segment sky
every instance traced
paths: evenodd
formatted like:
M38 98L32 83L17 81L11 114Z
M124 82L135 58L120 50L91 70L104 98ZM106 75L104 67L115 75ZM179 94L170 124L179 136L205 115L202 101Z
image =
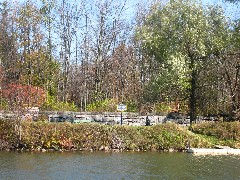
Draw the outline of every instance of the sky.
M240 13L236 13L239 12L240 12L240 3L237 4L239 5L224 2L224 0L201 0L199 1L203 3L203 5L218 5L222 7L225 11L226 16L230 17L231 20L238 18L240 18ZM126 6L128 10L127 10L125 14L124 14L127 19L128 20L132 21L136 12L137 8L136 4L139 2L145 7L145 2L149 4L150 2L159 1L157 0L126 0L127 2ZM7 0L14 3L21 4L27 1L28 0ZM41 0L32 0L32 3L33 1L35 5L41 5ZM94 2L103 1L105 0L82 0L88 2ZM58 35L53 35L56 40L56 44L59 44L58 37L59 39ZM74 2L74 1L78 2L81 0L65 0L65 2ZM80 35L79 37L83 37L81 33L83 32L81 31L79 31ZM162 0L163 2L167 2L169 0ZM125 0L116 0L118 2L123 1ZM61 0L57 0L55 1L62 2L62 0ZM0 2L4 1L5 0L0 0ZM131 31L129 28L129 32L131 33Z
M231 19L235 19L240 17L240 3L236 4L231 3L227 3L223 0L200 0L198 1L202 1L203 5L209 5L207 4L214 5L218 5L222 6L227 16L231 18ZM156 1L157 0L127 0L127 6L129 10L130 14L128 15L133 14L130 12L133 11L137 8L135 7L136 2L140 2L143 3L145 1L146 3L151 1L152 2ZM21 3L26 2L26 0L9 0L9 1ZM40 4L41 0L36 0L33 2L37 2L35 3ZM69 0L65 2L75 1L73 0ZM95 1L99 1L97 0L92 0ZM2 1L4 0L0 0L0 2ZM61 0L57 0L55 1L59 1ZM165 1L167 0L162 0ZM89 0L85 0L87 1ZM100 1L102 0L98 0ZM131 9L132 7L132 10Z
M204 0L202 1L204 5L209 5L207 4L213 5L211 4L219 5L224 9L225 13L229 18L234 19L235 19L240 17L240 3L236 4L232 3L227 3L223 0Z

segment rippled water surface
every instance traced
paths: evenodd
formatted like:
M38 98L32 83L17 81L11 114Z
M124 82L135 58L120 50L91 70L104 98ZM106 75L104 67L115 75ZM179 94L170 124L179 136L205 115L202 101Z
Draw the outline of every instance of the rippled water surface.
M172 153L150 152L125 152L117 153L95 152L85 152L43 153L32 153L26 152L22 153L10 152L0 152L0 180L11 179L12 180L25 179L23 180L50 179L68 180L77 179L96 179L100 180L113 179L192 179L218 179L216 180L223 179L229 180L234 179L240 179L240 156L195 156L191 154L183 153Z

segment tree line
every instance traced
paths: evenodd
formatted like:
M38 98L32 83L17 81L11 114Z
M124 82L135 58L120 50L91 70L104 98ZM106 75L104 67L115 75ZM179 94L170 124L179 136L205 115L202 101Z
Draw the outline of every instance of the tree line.
M45 0L36 1L28 0L22 3L3 1L0 5L0 21L1 101L1 109L16 109L20 107L37 105L46 110L58 110L101 111L116 111L116 104L123 103L127 104L128 111L161 113L175 110L190 114L191 121L195 120L197 115L208 115L213 114L226 115L231 119L239 118L240 100L240 25L239 16L233 19L226 16L222 7L217 5L204 5L200 2L192 0L159 2L150 3L122 0L85 1ZM237 6L238 1L234 1L232 6Z

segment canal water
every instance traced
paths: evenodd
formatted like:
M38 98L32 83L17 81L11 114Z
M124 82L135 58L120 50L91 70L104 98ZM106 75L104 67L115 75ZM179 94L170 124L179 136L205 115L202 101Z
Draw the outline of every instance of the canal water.
M23 152L25 153L9 152L0 152L0 180L48 180L52 179L61 180L73 180L84 179L88 180L95 179L99 180L132 179L136 180L141 179L151 179L155 180L162 179L178 179L189 180L193 179L206 180L214 180L212 179L220 180L222 179L227 180L240 179L240 156L224 155L220 156L196 156L192 154L182 153L145 152L122 152L118 153L108 152L69 152L37 153Z

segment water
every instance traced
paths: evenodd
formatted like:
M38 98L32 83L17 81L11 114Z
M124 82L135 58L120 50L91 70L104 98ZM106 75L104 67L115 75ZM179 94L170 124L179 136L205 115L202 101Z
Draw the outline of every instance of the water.
M181 153L142 152L123 152L119 153L93 152L67 152L61 153L57 152L51 153L34 153L26 152L22 153L10 152L0 152L0 179L3 180L7 179L12 180L45 180L54 179L58 180L91 179L103 180L128 179L186 179L186 180L195 179L203 180L208 179L218 179L216 180L225 179L229 180L236 179L240 179L240 156L194 156L193 154Z

